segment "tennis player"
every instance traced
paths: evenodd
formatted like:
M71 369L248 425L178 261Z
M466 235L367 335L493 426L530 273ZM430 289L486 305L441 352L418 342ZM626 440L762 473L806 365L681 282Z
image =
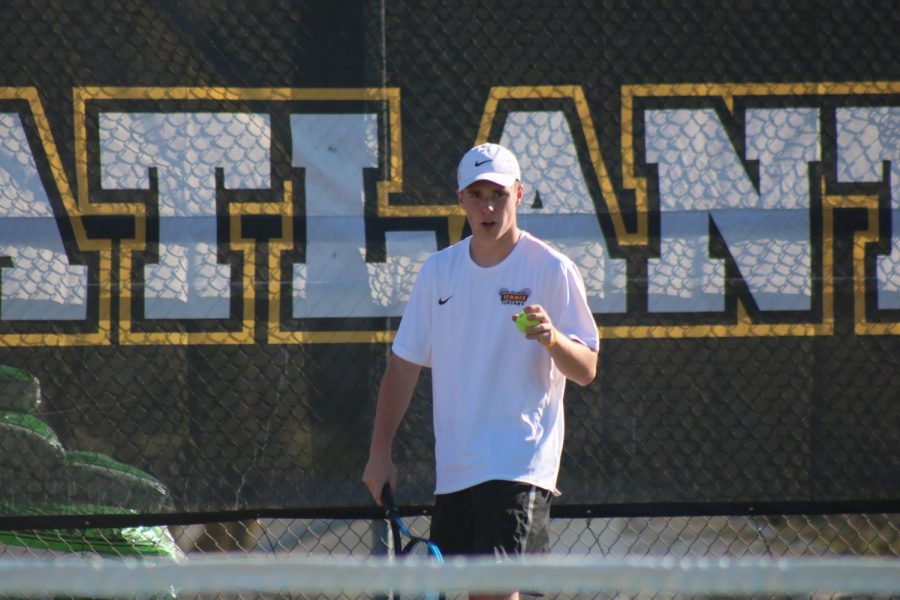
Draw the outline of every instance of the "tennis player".
M362 479L378 503L386 481L396 490L396 468L392 458L392 443L423 367L432 369L436 465L436 493L430 537L445 554L492 555L501 556L549 552L549 507L556 488L564 435L563 396L567 378L584 387L596 376L599 347L597 328L586 299L583 282L573 261L517 226L516 211L524 196L518 159L506 148L495 144L482 144L466 152L458 166L457 198L466 215L472 235L432 255L423 265L405 310L379 390L369 457ZM523 335L516 326L516 315L525 311L531 322Z

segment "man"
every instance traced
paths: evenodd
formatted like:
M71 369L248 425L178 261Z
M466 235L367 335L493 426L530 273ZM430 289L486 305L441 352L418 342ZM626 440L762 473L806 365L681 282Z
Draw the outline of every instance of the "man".
M391 456L392 441L410 402L422 367L432 368L436 463L436 496L430 537L447 554L478 554L511 555L549 551L549 504L556 487L563 441L563 395L566 378L586 387L595 377L599 344L596 326L586 300L583 282L573 262L517 226L516 211L523 197L520 169L514 154L497 144L483 144L469 150L458 165L458 198L471 230L471 236L431 256L422 267L401 321L379 391L369 458L362 479L379 505L382 486L388 482L396 489L396 469ZM515 323L518 312L526 312L530 321L523 337Z

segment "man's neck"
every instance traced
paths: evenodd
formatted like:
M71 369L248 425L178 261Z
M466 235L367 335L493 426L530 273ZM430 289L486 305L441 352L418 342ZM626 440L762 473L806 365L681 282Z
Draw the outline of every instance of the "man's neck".
M521 237L521 231L517 228L512 228L500 238L491 240L477 239L473 237L470 247L470 256L477 265L485 268L497 265L510 255Z

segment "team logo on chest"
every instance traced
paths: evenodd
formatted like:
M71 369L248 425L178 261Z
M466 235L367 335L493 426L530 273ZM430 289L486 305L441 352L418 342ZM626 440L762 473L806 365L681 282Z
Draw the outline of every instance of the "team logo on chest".
M502 305L524 305L531 294L531 290L527 288L519 290L510 290L505 288L501 288L498 293L499 293L500 301Z

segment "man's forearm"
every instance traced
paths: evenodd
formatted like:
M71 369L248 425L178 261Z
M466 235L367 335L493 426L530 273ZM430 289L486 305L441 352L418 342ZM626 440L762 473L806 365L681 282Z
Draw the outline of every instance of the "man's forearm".
M370 452L384 453L389 452L400 423L409 407L420 370L418 366L392 355L390 359L380 386L377 402Z
M557 330L555 331L556 343L548 349L557 367L565 377L582 386L588 386L596 376L598 359L598 354L581 343L569 338Z
M376 502L381 503L380 494L384 483L395 484L396 469L392 460L392 444L400 424L410 404L419 373L421 368L392 354L379 388L369 456L362 478Z

